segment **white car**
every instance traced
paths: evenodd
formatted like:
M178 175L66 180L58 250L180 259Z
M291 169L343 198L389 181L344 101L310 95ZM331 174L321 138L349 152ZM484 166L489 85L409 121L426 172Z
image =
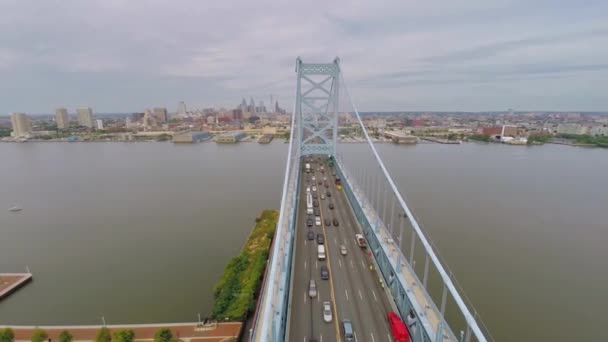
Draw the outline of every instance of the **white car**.
M312 298L316 297L317 293L316 281L315 283L315 281L311 279L309 282L309 296Z
M321 199L324 200L325 198L325 194L321 194Z
M345 245L340 245L340 253L343 255L347 255L347 250Z
M317 187L316 186L312 186L312 191L315 192L317 191Z
M315 219L315 225L317 226L321 226L321 220L319 216L316 216Z
M327 177L323 177L323 181L327 181Z
M323 317L324 321L328 323L332 321L333 317L332 316L331 304L329 301L325 301L324 303L323 301Z
M312 180L313 182L316 181L316 177L314 176L312 176Z

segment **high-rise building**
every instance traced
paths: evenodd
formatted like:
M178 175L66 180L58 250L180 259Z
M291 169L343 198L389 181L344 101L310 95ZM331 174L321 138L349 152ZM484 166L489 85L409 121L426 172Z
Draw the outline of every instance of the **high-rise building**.
M82 107L77 109L78 122L80 126L88 127L89 128L93 128L94 126L93 112L91 108L89 107Z
M22 113L11 113L11 120L13 131L12 135L15 137L20 137L27 136L31 131L31 123L29 119L26 114Z
M105 129L104 128L103 124L103 120L101 119L97 119L95 120L96 124L96 129L101 130Z
M187 109L185 104L184 101L181 101L178 105L177 113L175 113L179 116L186 116L187 114Z
M249 108L248 106L248 111L251 113L255 113L256 111L255 107L255 103L253 99L253 97L251 97L250 99Z
M167 109L163 107L157 107L153 109L153 113L157 123L166 123L168 120L168 116Z
M270 112L274 112L274 108L273 103L274 105L274 99L272 93L270 96L270 100L269 104L270 108L269 107L270 111L269 109Z
M148 109L146 109L143 118L143 122L144 128L148 129L149 128L156 127L157 125L156 118L154 114Z
M61 107L56 109L55 120L56 118L57 128L60 129L65 129L69 128L69 119L68 112L66 108Z

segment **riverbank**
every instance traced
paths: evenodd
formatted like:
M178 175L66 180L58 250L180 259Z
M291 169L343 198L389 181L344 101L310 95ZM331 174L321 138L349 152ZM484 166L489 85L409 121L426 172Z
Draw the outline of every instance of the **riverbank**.
M212 310L212 317L219 320L245 320L254 309L259 292L269 253L269 249L275 232L279 214L277 210L265 210L256 219L256 223L239 255L231 259L226 266L222 276L213 289L215 300Z

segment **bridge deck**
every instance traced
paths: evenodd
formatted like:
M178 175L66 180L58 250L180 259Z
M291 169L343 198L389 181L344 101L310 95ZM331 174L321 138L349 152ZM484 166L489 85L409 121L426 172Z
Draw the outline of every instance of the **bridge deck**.
M324 163L325 173L318 172L319 164L315 162L315 170L309 174L302 172L302 179L300 183L295 256L291 294L289 322L289 341L308 341L313 337L320 341L343 341L340 323L343 319L351 320L357 341L391 341L390 331L385 314L393 310L384 288L380 286L379 278L376 272L369 269L373 262L366 250L359 247L354 237L355 233L361 233L361 229L342 190L336 190L331 169ZM322 227L306 227L306 194L307 178L315 175ZM317 242L307 240L307 233L309 229L324 236L327 260L321 262L317 258ZM325 300L331 302L333 313L333 320L330 324L323 321L322 304ZM308 296L309 279L314 279L317 285L317 295L314 299ZM330 273L330 280L321 280L319 268L326 264ZM325 226L324 222L326 218L338 220L340 226ZM324 176L328 178L328 188L317 183ZM345 245L348 252L346 256L340 255L340 245ZM321 198L328 190L332 197ZM328 209L331 201L334 205L334 210Z

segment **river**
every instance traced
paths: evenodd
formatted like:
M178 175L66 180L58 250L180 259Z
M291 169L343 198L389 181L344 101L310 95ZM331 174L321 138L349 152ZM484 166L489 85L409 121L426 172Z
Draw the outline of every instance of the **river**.
M287 145L277 141L267 145L248 143L221 145L209 142L192 145L165 143L48 143L0 144L0 204L9 209L15 202L25 209L17 213L0 210L0 272L19 272L29 265L35 280L0 303L0 324L100 324L102 315L108 324L119 323L192 321L209 312L213 300L211 290L228 259L239 251L261 209L279 207ZM415 146L378 145L379 150L398 185L497 341L608 340L608 334L601 323L608 305L608 178L608 156L605 150L552 145L528 147L470 143L461 145L422 144ZM345 158L356 158L363 145L347 144L340 149Z

